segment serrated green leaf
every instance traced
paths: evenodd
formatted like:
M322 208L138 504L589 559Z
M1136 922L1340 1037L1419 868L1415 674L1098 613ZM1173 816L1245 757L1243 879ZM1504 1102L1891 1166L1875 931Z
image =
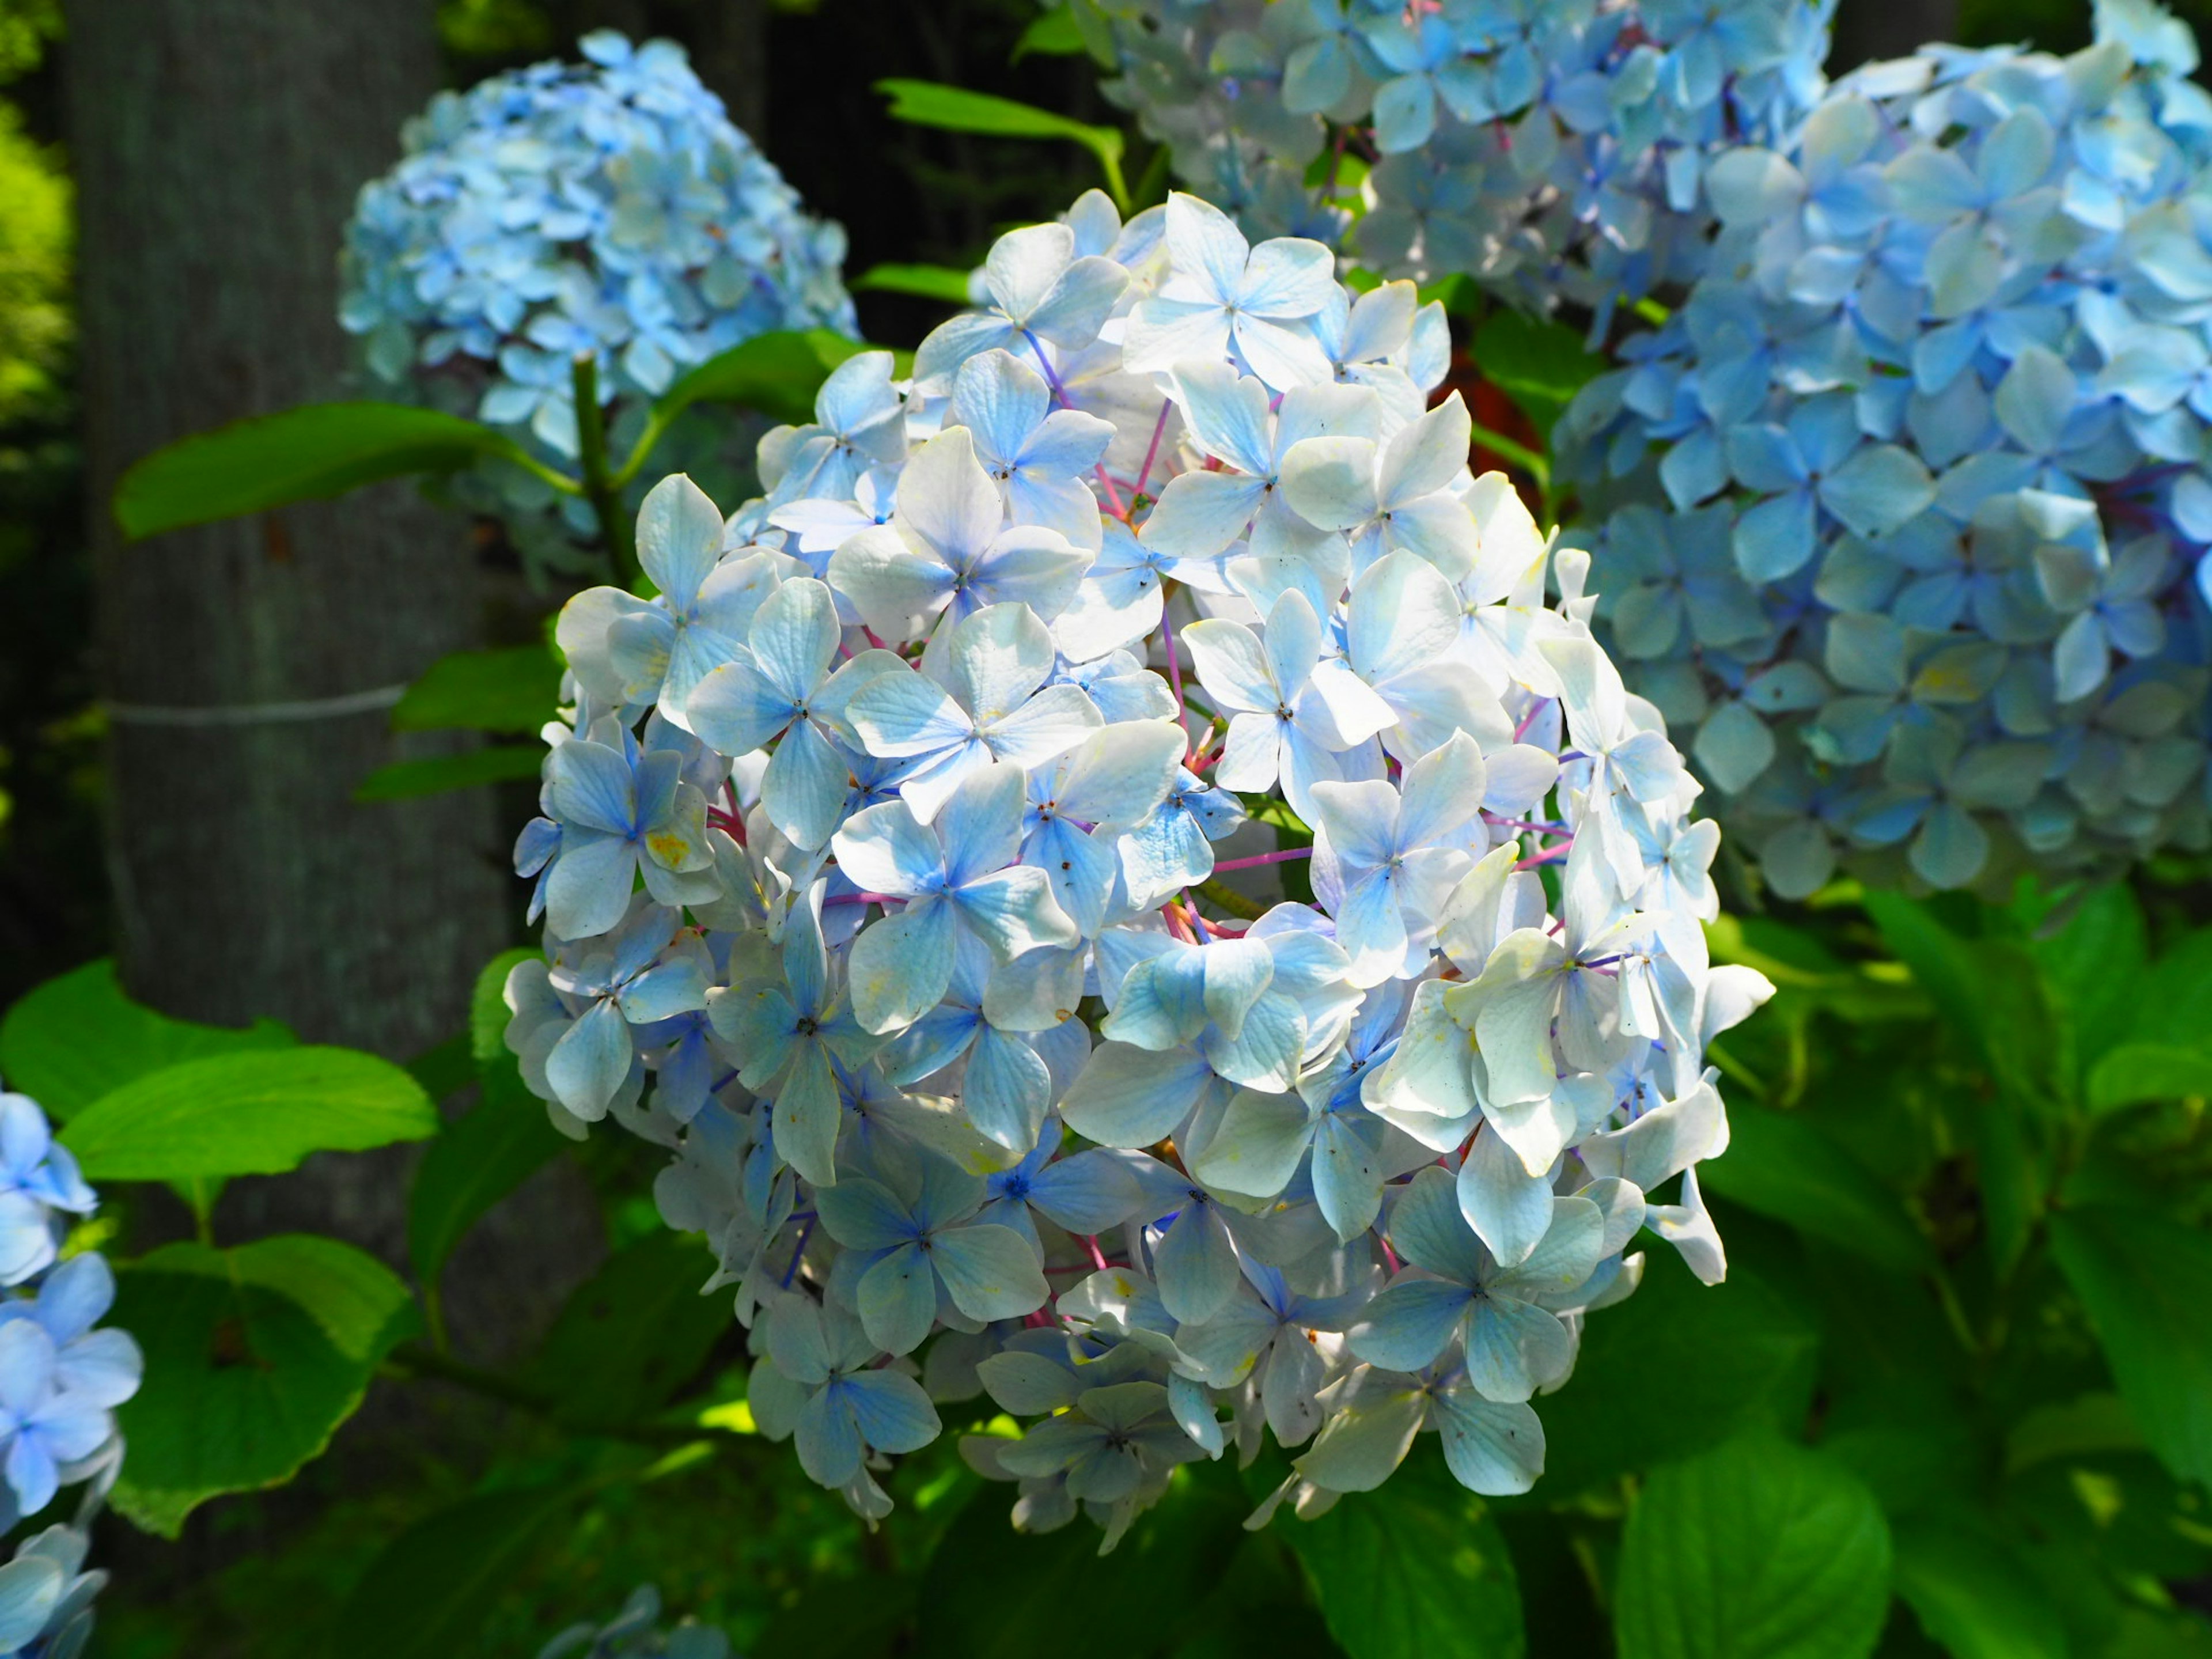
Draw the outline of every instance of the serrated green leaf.
M1959 1033L1971 1042L1996 1080L2023 1107L2047 1109L2071 1084L2058 1075L2060 1057L2052 1012L2037 964L2022 945L2006 938L1963 939L1942 924L1929 905L1893 893L1870 891L1863 901L1887 942Z
M716 1264L697 1238L659 1229L617 1250L599 1273L572 1294L530 1367L530 1376L556 1400L563 1419L584 1427L629 1421L663 1404L696 1373L715 1343L736 1328L728 1297L701 1292Z
M36 987L15 1003L0 1024L0 1082L37 1100L50 1116L64 1122L122 1085L179 1062L222 1054L291 1048L298 1039L285 1025L265 1018L246 1029L216 1027L173 1018L131 1000L122 990L112 959L102 958Z
M848 283L852 291L879 291L905 294L965 307L969 303L969 272L950 267L928 264L890 263L877 264Z
M410 1059L405 1068L433 1101L443 1101L476 1080L476 1069L467 1032L459 1032Z
M182 440L142 459L125 472L114 494L113 515L127 538L137 540L175 529L249 514L306 500L337 496L369 483L401 476L449 473L486 456L527 459L514 441L488 426L434 410L374 401L311 404L242 421Z
M1891 1543L1881 1513L1867 1489L1832 1459L1762 1432L1738 1438L1699 1456L1653 1471L1629 1517L1623 1540L1615 1608L1620 1659L1860 1659L1872 1652L1881 1634L1889 1600Z
M1133 1584L1143 1586L1143 1617L1149 1630L1170 1631L1205 1599L1241 1543L1240 1522L1249 1509L1232 1471L1218 1463L1184 1468L1161 1503L1136 1521L1112 1556L1100 1558L1097 1540L1071 1526L1044 1534L1016 1534L1008 1523L1006 1488L985 1486L963 1505L933 1549L922 1575L915 1640L896 1650L911 1659L1025 1659L1046 1652L1054 1659L1117 1659L1133 1646L1126 1620L1068 1617L1071 1608L1097 1607Z
M1799 1231L1826 1240L1893 1272L1911 1273L1932 1261L1931 1247L1900 1199L1840 1144L1805 1118L1739 1102L1729 1109L1730 1143L1725 1154L1700 1166L1701 1178L1711 1190Z
M366 804L405 799L488 784L537 778L546 754L543 744L534 744L487 745L450 755L395 763L371 772L355 789L354 800Z
M1581 387L1607 368L1606 361L1587 351L1580 331L1555 320L1540 319L1503 307L1492 313L1475 331L1472 358L1483 377L1504 392L1547 439L1558 417Z
M2045 977L2051 1006L2065 1022L2073 1041L2076 1070L2087 1071L2110 1048L2129 1034L2142 1002L2142 983L2148 963L2148 931L2140 905L2126 885L2115 882L2081 895L2055 933L2031 934L2027 948Z
M501 1068L496 1062L486 1066L482 1097L475 1109L447 1124L429 1146L415 1174L407 1218L410 1259L420 1283L434 1286L452 1251L486 1212L562 1151L565 1144L550 1125L543 1105L524 1089L510 1058Z
M2062 1270L2087 1311L2118 1388L2151 1447L2175 1479L2212 1484L2212 1235L2154 1212L2097 1205L2060 1212L2051 1218L2051 1244Z
M337 1613L333 1651L342 1659L438 1659L477 1650L488 1617L527 1564L551 1522L577 1499L574 1488L559 1487L499 1492L477 1496L416 1522L392 1540L373 1561Z
M1439 1655L1466 1655L1470 1659L1515 1659L1527 1651L1519 1585L1512 1559L1484 1503L1452 1480L1432 1449L1424 1446L1385 1485L1372 1492L1347 1494L1323 1515L1304 1523L1285 1517L1285 1538L1304 1567L1330 1633L1350 1659L1433 1659Z
M1540 1402L1547 1440L1546 1488L1563 1497L1653 1463L1698 1452L1754 1424L1794 1425L1802 1420L1812 1390L1819 1334L1803 1306L1761 1279L1753 1263L1735 1260L1724 1283L1706 1287L1692 1277L1672 1247L1654 1243L1648 1249L1644 1280L1632 1297L1588 1321L1572 1384Z
M534 732L553 716L558 702L561 665L545 647L534 645L504 649L457 652L441 658L408 688L392 714L392 727L404 731L451 729Z
M440 1127L435 1108L420 1085L403 1069L369 1054L338 1048L302 1047L191 1060L133 1080L104 1097L64 1127L61 1135L89 1180L184 1180L284 1173L318 1151L358 1151L429 1136Z
M2188 1048L2201 1047L2212 1041L2212 927L2187 934L2173 948L2160 956L2150 970L2150 978L2157 994L2138 1000L2130 1036L2137 1041Z
M784 422L805 422L812 418L814 398L830 373L849 357L872 348L827 330L781 331L759 335L706 361L681 376L653 405L653 422L663 425L691 404L702 401L727 402L753 409Z
M1947 1516L1918 1521L1899 1528L1894 1537L1893 1583L1898 1595L1911 1607L1925 1634L1956 1659L2069 1659L2069 1648L2056 1611L2031 1569L1970 1516Z
M357 1408L376 1364L416 1325L413 1302L404 1285L374 1258L335 1240L310 1235L283 1235L223 1251L192 1242L166 1246L121 1267L112 1322L133 1333L146 1357L145 1382L117 1414L130 1449L115 1506L142 1526L173 1537L190 1511L211 1496L283 1483L326 1446L333 1431Z

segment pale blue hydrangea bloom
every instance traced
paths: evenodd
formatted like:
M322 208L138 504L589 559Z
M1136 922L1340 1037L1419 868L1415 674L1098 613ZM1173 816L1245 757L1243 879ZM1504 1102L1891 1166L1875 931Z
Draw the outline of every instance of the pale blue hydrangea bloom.
M1170 149L1179 176L1257 234L1287 234L1340 244L1372 269L1426 281L1460 272L1532 308L1571 300L1596 312L1601 331L1615 305L1698 275L1711 213L1702 176L1711 157L1732 143L1770 141L1788 131L1820 96L1833 0L1497 0L1404 4L1397 0L1066 0L1113 49L1119 74L1104 88ZM1364 169L1363 188L1350 189L1352 168Z
M2201 230L2212 100L2183 76L2197 61L2186 31L2145 0L2104 0L2094 45L2071 58L1946 48L1855 71L1780 143L1729 150L1709 167L1705 186L1722 224L1709 272L1666 324L1624 343L1626 366L1588 387L1559 433L1589 505L1612 509L1591 531L1601 617L1636 688L1694 736L1690 751L1781 893L1809 893L1838 866L1944 888L2005 881L2023 865L2089 870L2208 837L2206 587L2212 253Z
M90 1527L116 1477L125 1451L113 1411L137 1392L144 1368L141 1351L127 1332L99 1326L113 1303L116 1279L105 1258L88 1250L57 1259L70 1220L90 1214L97 1201L67 1151L53 1141L44 1112L28 1097L0 1090L0 1161L4 1161L7 1188L0 1220L8 1251L0 1270L0 1525L9 1527L46 1509L64 1485L82 1487L75 1517L25 1538L0 1571L0 1655L36 1659L70 1659L82 1651L93 1627L92 1602L107 1575L83 1571Z
M595 356L605 417L626 438L641 423L646 407L689 368L764 331L820 326L857 333L852 305L840 282L846 240L839 226L806 216L797 196L693 73L680 46L599 31L580 42L586 64L541 63L440 97L404 131L404 160L362 189L343 244L341 322L362 341L372 382L505 428L544 459L573 468L578 447L570 364L580 352ZM554 506L544 486L512 467L463 483L469 502L523 525ZM592 528L582 507L562 504L569 531L586 537Z
M1769 989L1705 953L1716 836L1688 814L1700 787L1589 635L1581 556L1553 556L1503 478L1468 474L1468 416L1455 397L1426 408L1444 369L1440 317L1401 282L1353 300L1317 242L1249 240L1221 211L1182 194L1126 223L1094 192L1060 222L1002 237L985 265L984 303L932 334L906 381L873 353L830 377L811 421L762 441L762 495L710 532L711 503L682 476L657 484L642 516L659 596L586 592L561 619L573 697L517 866L542 878L549 953L510 976L508 1043L565 1133L607 1115L673 1154L656 1191L670 1224L704 1234L752 1339L755 1420L870 1520L890 1507L878 1476L940 1431L936 1403L988 1393L1025 1431L963 1442L972 1466L1017 1486L1016 1524L1045 1529L1087 1512L1113 1543L1185 1462L1276 1440L1303 1452L1284 1498L1302 1515L1383 1480L1424 1426L1476 1491L1526 1491L1544 1457L1530 1392L1565 1376L1583 1314L1633 1291L1648 1190L1682 1177L1650 1222L1710 1281L1724 1267L1688 1166L1726 1143L1702 1048ZM1226 849L1255 817L1313 827L1312 901L1224 920L1212 878L1281 860Z

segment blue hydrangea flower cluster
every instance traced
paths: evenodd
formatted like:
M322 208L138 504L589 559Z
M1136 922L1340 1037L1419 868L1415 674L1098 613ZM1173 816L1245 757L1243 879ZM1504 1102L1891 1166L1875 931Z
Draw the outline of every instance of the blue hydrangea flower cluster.
M68 1151L54 1141L43 1111L27 1096L0 1091L0 1525L8 1528L46 1508L63 1485L83 1484L83 1496L74 1520L27 1537L0 1571L0 1659L75 1659L91 1633L93 1601L106 1575L83 1571L90 1525L118 1470L124 1449L112 1413L137 1392L143 1371L141 1352L127 1332L96 1327L114 1300L115 1279L103 1256L88 1250L61 1258L60 1247L70 1218L89 1216L98 1201Z
M1678 723L1697 727L1692 753L1781 893L1809 893L1845 858L1875 876L1955 888L2033 864L2077 869L2207 838L2204 544L2212 539L2212 480L2205 474L2212 310L2212 202L2203 186L2212 101L2184 77L2197 59L2187 30L2142 0L2103 0L2095 45L2070 58L1937 47L1843 79L1786 145L1735 149L1712 163L1706 185L1723 226L1708 275L1665 325L1626 343L1627 366L1589 386L1560 428L1563 447L1607 514L1594 538L1603 621L1634 684Z
M588 591L560 619L574 707L549 733L542 810L517 847L548 937L506 988L523 1076L570 1133L609 1115L672 1152L657 1196L670 1224L708 1236L753 1340L753 1417L869 1517L889 1508L876 1474L940 1432L936 1402L985 1395L1024 1427L962 1443L974 1468L1018 1485L1017 1524L1045 1529L1086 1511L1113 1541L1188 1459L1255 1454L1266 1431L1299 1453L1284 1499L1307 1515L1386 1479L1424 1428L1475 1491L1527 1490L1545 1455L1532 1395L1566 1381L1584 1316L1636 1288L1647 1226L1712 1281L1724 1264L1692 1168L1728 1138L1704 1044L1771 988L1705 954L1717 830L1688 814L1699 786L1589 633L1581 554L1554 560L1502 475L1469 476L1469 418L1457 398L1425 406L1446 366L1443 318L1402 281L1355 296L1313 240L1249 241L1221 211L1182 194L1126 223L1093 191L1063 220L1005 235L982 269L983 303L931 334L902 382L886 352L855 356L823 386L814 421L763 441L763 495L729 519L681 476L647 497L638 544L660 596ZM1224 890L1308 857L1313 902L1259 902ZM1311 847L1225 857L1259 822L1312 830Z
M538 1659L728 1659L732 1648L726 1632L686 1618L667 1629L661 1628L662 1601L656 1588L647 1583L634 1591L615 1618L600 1626L584 1621L561 1632L538 1651Z
M1710 222L1702 170L1719 148L1788 132L1820 96L1832 0L1066 0L1095 18L1094 33L1110 41L1121 73L1105 89L1170 148L1178 174L1253 229L1340 239L1364 265L1424 282L1461 272L1535 310L1571 300L1596 313L1600 332L1615 305L1698 275ZM1340 192L1349 156L1365 176L1358 192Z
M641 424L646 406L687 368L766 331L823 326L857 333L851 302L840 281L846 240L841 227L805 215L796 195L694 74L680 46L601 31L582 40L586 66L549 62L490 78L462 94L442 94L404 131L404 159L362 191L343 252L342 324L362 338L373 378L508 430L548 459L573 463L579 449L571 364L580 352L594 355L605 415L619 438ZM501 514L550 508L555 500L544 485L510 466L477 480L471 503ZM578 533L592 528L581 506L569 506Z
M0 1659L77 1659L89 1640L94 1624L93 1602L108 1579L106 1571L83 1570L90 1543L88 1516L80 1516L76 1525L52 1525L23 1540L0 1571Z

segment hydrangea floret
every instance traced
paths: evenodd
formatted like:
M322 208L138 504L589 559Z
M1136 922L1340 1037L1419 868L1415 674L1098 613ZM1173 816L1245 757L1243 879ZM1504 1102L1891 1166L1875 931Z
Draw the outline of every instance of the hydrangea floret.
M586 1620L563 1630L539 1650L536 1659L728 1659L732 1648L726 1632L685 1616L664 1629L661 1596L654 1586L646 1583L633 1592L614 1618L599 1626Z
M1585 1316L1637 1287L1648 1226L1711 1282L1725 1266L1692 1168L1726 1146L1726 1117L1702 1049L1771 988L1706 955L1716 830L1690 814L1700 787L1589 634L1582 554L1552 554L1502 476L1469 476L1469 420L1456 395L1428 407L1448 358L1443 319L1403 281L1350 295L1322 245L1291 237L1251 244L1221 211L1182 194L1125 222L1093 191L1062 220L1005 235L978 281L988 302L938 329L900 380L889 352L856 356L821 387L816 420L762 441L763 495L725 517L683 476L656 485L640 518L640 556L662 596L587 592L560 619L573 707L550 728L542 811L518 847L546 950L510 975L508 1041L557 1125L575 1136L609 1116L670 1152L656 1194L670 1224L707 1236L752 1341L754 1419L866 1516L888 1510L879 1474L940 1433L939 1403L986 1396L1024 1428L962 1442L974 1468L1017 1486L1016 1523L1042 1530L1087 1512L1113 1542L1188 1460L1256 1453L1266 1431L1297 1454L1285 1497L1306 1515L1386 1479L1425 1427L1475 1491L1526 1491L1545 1461L1534 1395L1566 1382ZM690 594L713 592L682 653L658 649ZM1329 319L1348 310L1364 353L1343 362Z
M2212 201L2203 182L2212 104L2185 76L2197 60L2188 31L2143 0L2101 0L2095 44L2071 56L1936 47L1844 77L1784 144L1733 149L1707 170L1722 228L1706 276L1664 325L1628 339L1626 367L1587 387L1559 434L1600 514L1594 534L1601 619L1632 684L1694 736L1693 757L1779 892L1809 893L1844 860L1874 877L1952 887L2003 879L2025 865L2087 869L2207 839L2205 546L2212 538L2206 416L2212 413Z
M1595 313L1601 334L1615 304L1689 281L1700 270L1711 214L1702 175L1712 155L1734 143L1771 142L1792 129L1820 95L1832 0L1066 0L1120 72L1105 90L1170 149L1177 174L1255 233L1289 232L1339 242L1374 270L1427 281L1461 273L1534 310L1570 301Z
M0 1525L10 1528L46 1509L64 1485L82 1487L73 1519L25 1536L0 1571L0 1659L74 1659L91 1635L94 1601L107 1575L84 1570L91 1525L115 1479L124 1454L113 1411L138 1391L143 1361L135 1340L125 1331L98 1326L113 1303L116 1279L106 1260L94 1250L64 1251L69 1227L91 1214L98 1202L67 1150L53 1139L45 1114L29 1097L0 1089Z
M635 437L648 405L688 368L765 331L823 326L856 334L852 304L840 281L846 240L841 227L805 215L794 191L697 79L679 45L601 31L583 38L584 65L543 62L439 97L404 130L404 158L362 191L343 246L341 322L361 338L371 380L495 425L549 461L574 464L580 449L573 363L589 355L603 418L619 442ZM466 475L459 491L471 505L524 523L561 507L569 532L586 538L594 527L581 501L562 500L517 466Z

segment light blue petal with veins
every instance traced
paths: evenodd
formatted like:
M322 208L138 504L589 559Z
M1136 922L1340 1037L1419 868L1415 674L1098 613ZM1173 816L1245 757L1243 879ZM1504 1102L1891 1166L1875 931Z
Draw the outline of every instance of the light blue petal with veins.
M878 1450L896 1455L917 1450L935 1438L940 1429L939 1419L926 1393L915 1379L894 1370L880 1369L860 1372L842 1379L836 1386L844 1393L849 1408L863 1437Z
M864 1030L880 1034L902 1030L940 1001L951 976L957 925L948 902L934 898L915 901L897 915L884 917L865 928L851 945L848 974L854 1012Z
M1354 1355L1388 1370L1415 1371L1431 1362L1455 1334L1474 1301L1472 1291L1461 1285L1435 1280L1409 1279L1389 1287L1376 1296L1350 1330L1347 1341Z
M823 1225L832 1237L848 1248L869 1252L892 1249L915 1238L917 1228L907 1205L881 1182L864 1177L849 1177L817 1194L817 1206Z
M1182 1207L1153 1249L1154 1267L1161 1299L1170 1316L1181 1322L1204 1322L1225 1305L1242 1280L1229 1233L1209 1202L1193 1198Z
M1461 1212L1452 1175L1433 1165L1422 1170L1396 1202L1389 1219L1388 1234L1399 1254L1414 1265L1470 1286L1480 1279L1485 1262L1477 1241Z
M1034 1145L1049 1102L1052 1081L1042 1060L1020 1038L986 1026L980 1030L970 1054L961 1092L961 1104L977 1131L1000 1145L1019 1152Z
M1196 1159L1196 1172L1211 1185L1236 1194L1271 1198L1281 1193L1295 1175L1312 1139L1313 1123L1305 1103L1292 1095L1265 1094L1242 1089L1230 1100L1220 1122Z
M911 896L936 891L945 884L944 853L937 833L918 822L912 810L902 801L889 801L863 810L847 821L831 839L831 848L848 878L865 890Z
M937 1303L937 1277L928 1258L915 1243L906 1243L893 1249L861 1274L856 1297L860 1318L870 1339L888 1352L896 1355L909 1352L925 1340L934 1323Z
M1094 1148L1048 1163L1033 1181L1030 1202L1059 1225L1078 1234L1096 1235L1133 1218L1142 1200L1138 1183L1125 1164Z
M1043 1305L1050 1292L1036 1255L1030 1243L1012 1229L988 1224L950 1229L935 1236L932 1255L956 1307L972 1318L988 1321L1021 1317Z
M1060 1103L1061 1115L1075 1132L1107 1146L1142 1148L1175 1133L1198 1101L1213 1075L1204 1060L1188 1048L1154 1052L1110 1040L1099 1046Z
M861 686L847 704L845 718L863 739L872 755L893 757L932 753L966 741L975 731L975 720L942 688L915 672L882 673Z
M1545 1310L1499 1296L1474 1304L1467 1331L1467 1362L1470 1381L1484 1397L1504 1403L1524 1401L1539 1388L1563 1375L1573 1358L1573 1341L1558 1318Z
M1462 1486L1485 1496L1504 1496L1528 1492L1543 1472L1546 1449L1544 1431L1535 1412L1524 1403L1501 1403L1485 1399L1468 1386L1440 1389L1433 1398L1433 1411L1448 1468Z
M600 1117L629 1075L634 1057L629 1028L612 1000L598 1000L564 1031L548 1055L545 1065L547 1080L562 1105L572 1114L588 1121Z

